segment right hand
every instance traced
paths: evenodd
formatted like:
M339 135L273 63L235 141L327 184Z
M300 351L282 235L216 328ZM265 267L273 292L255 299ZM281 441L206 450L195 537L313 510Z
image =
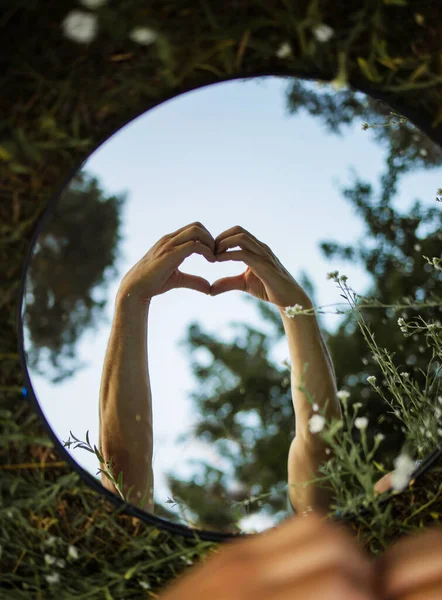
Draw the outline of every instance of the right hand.
M204 563L196 565L173 581L163 593L159 592L159 600L242 600L246 599L259 600L380 600L376 592L374 563L362 553L351 534L339 525L325 521L323 516L313 512L304 517L292 517L279 526L256 536L237 539L225 543L217 554L206 559Z
M137 296L143 302L147 302L154 296L162 294L173 288L189 288L209 295L211 287L210 283L202 277L181 272L178 267L187 257L194 253L201 254L210 262L215 263L216 259L214 254L215 244L214 238L200 222L195 222L179 229L173 233L163 236L127 273L123 278L118 292L120 296L128 295Z

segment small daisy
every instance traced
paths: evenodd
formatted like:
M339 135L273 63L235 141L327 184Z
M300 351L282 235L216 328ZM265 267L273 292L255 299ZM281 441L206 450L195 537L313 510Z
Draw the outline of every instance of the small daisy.
M355 427L361 430L366 428L368 424L368 419L365 417L359 417L355 419Z
M46 580L51 584L57 583L60 581L60 577L58 573L54 573L51 575L45 575Z
M290 45L288 42L284 42L279 48L276 54L280 59L286 58L292 54L292 50Z
M73 559L74 560L78 559L79 554L78 553L78 549L73 545L69 545L68 548L68 557Z
M133 29L129 36L131 40L139 44L144 45L149 45L155 42L158 38L158 34L153 30L146 27L138 27Z
M312 28L312 31L315 37L319 42L324 43L330 40L334 35L334 30L329 26L325 24L320 24Z
M299 304L295 304L295 305L291 307L289 306L284 309L284 311L287 317L291 318L298 313L303 310L303 306Z
M313 415L309 420L309 429L311 433L316 433L321 432L323 428L325 423L325 419L323 416L319 415Z
M96 37L97 29L97 19L95 15L80 11L74 10L69 13L62 23L62 26L65 36L73 41L86 44L91 42Z

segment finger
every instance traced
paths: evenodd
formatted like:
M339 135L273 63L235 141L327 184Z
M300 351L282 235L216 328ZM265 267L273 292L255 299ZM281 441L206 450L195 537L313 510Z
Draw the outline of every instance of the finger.
M206 244L214 253L215 249L215 242L212 235L210 233L201 223L197 222L179 230L168 239L166 246L174 245L173 246L179 245L190 240L198 240L202 243Z
M194 222L182 227L164 237L174 237L189 228L193 226L197 226L208 231L207 229L201 222L197 221L198 222Z
M420 586L419 588L409 592L407 592L399 597L395 597L394 600L440 600L442 597L442 578L437 582L435 582L428 585ZM388 596L384 598L388 600Z
M223 232L216 237L215 238L215 242L218 243L226 238L236 234L246 234L249 238L254 240L256 243L265 247L266 246L252 234L241 226L237 225Z
M385 475L377 481L374 487L375 494L376 493L383 493L389 490L392 486L392 473L390 472Z
M221 262L230 260L237 261L241 261L251 267L256 267L263 264L262 258L261 258L256 254L247 250L235 250L227 252L223 252L219 254L215 254L216 261Z
M336 538L343 539L350 543L353 543L353 537L343 526L329 521L326 514L319 511L313 511L302 517L298 517L287 520L275 527L265 531L255 536L250 534L246 539L242 538L227 542L227 546L237 550L239 554L248 553L252 554L256 556L260 555L265 556L280 551L281 547L293 548L302 545L311 539L318 539L318 536L326 535L331 532ZM361 554L361 552L357 546L355 550ZM262 542L265 538L265 544Z
M213 263L217 261L211 249L204 244L199 241L190 240L182 244L173 247L169 255L172 262L176 267L184 261L184 259L195 253L203 255L208 261Z
M442 533L439 527L417 535L402 539L374 562L376 566L379 576L380 585L384 591L386 598L401 598L414 591L428 585L434 585L437 581L442 586L442 579L440 567L442 552ZM431 553L428 552L431 547Z
M210 290L210 295L214 296L228 291L237 290L245 292L246 290L246 285L244 277L245 272L241 274L236 276L221 278L212 283Z
M289 543L279 547L277 551L267 551L265 555L262 555L260 561L256 560L256 571L263 584L269 585L292 581L302 578L317 575L323 572L332 571L339 573L353 583L363 589L373 592L375 583L373 565L357 546L353 538L348 538L340 532L331 531L323 527L323 531L297 542L293 540ZM317 542L320 536L320 543Z
M178 280L175 286L177 288L186 288L201 292L206 294L210 294L211 287L209 282L203 278L198 276L182 272L178 270Z
M378 596L375 595L368 585L363 586L356 584L343 573L334 569L323 572L315 573L306 577L303 577L295 582L278 586L273 585L271 589L262 589L262 595L255 596L256 600L262 600L270 598L274 600L318 600L319 597L322 600L378 600Z
M248 250L256 254L262 256L267 254L263 246L256 240L248 234L240 233L228 236L219 241L215 240L215 253L217 254L225 251L229 248L233 247L238 246L243 249Z

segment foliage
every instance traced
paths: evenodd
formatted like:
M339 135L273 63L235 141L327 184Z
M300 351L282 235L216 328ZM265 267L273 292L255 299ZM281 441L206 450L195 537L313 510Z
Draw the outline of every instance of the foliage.
M52 383L58 383L70 376L82 366L78 362L71 364L76 355L76 347L83 333L98 323L103 317L102 313L107 301L95 298L93 292L99 287L101 295L117 271L115 264L118 257L118 246L120 239L121 209L126 197L105 196L96 179L83 171L78 171L57 201L56 208L39 235L27 272L24 319L30 344L25 344L27 364L35 372L48 377L48 365L41 369L43 351L48 350L48 359L57 374L52 377Z

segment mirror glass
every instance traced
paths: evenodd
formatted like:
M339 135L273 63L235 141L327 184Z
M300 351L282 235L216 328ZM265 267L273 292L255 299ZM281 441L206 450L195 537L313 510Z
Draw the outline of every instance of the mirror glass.
M421 300L440 289L441 273L423 258L439 256L442 231L437 191L441 186L441 150L407 120L382 103L352 89L334 90L330 84L271 76L222 82L178 96L143 114L115 134L90 155L61 194L38 235L27 273L22 310L25 358L34 393L52 430L78 464L117 494L113 481L101 474L95 447L123 473L122 491L133 485L133 503L163 519L193 528L229 533L261 532L311 507L311 495L288 491L311 488L297 485L308 475L315 454L327 463L333 453L317 441L326 398L329 414L338 418L346 401L359 420L352 433L356 448L380 440L372 459L388 471L403 446L405 433L401 421L367 377L376 377L382 391L382 373L359 328L341 284L329 274L335 271L348 277L346 284L361 296L377 296L388 306L406 297ZM212 296L190 288L175 288L154 296L140 313L133 270L154 246L183 243L188 233L224 240L223 252L249 250L274 283L266 286L290 306L315 307L314 315L287 315L277 304L236 288ZM404 336L397 319L411 319L414 309L377 306L363 313L380 346L395 352L395 362L421 385L432 352L419 335ZM211 283L252 269L240 258L210 261L204 253L192 252L178 267ZM305 375L314 403L290 380L294 369L299 376L300 362L309 364ZM423 457L435 444L423 431L414 457ZM441 317L441 304L418 311L434 321ZM313 502L337 506L334 498L318 490ZM151 491L144 498L139 488Z

